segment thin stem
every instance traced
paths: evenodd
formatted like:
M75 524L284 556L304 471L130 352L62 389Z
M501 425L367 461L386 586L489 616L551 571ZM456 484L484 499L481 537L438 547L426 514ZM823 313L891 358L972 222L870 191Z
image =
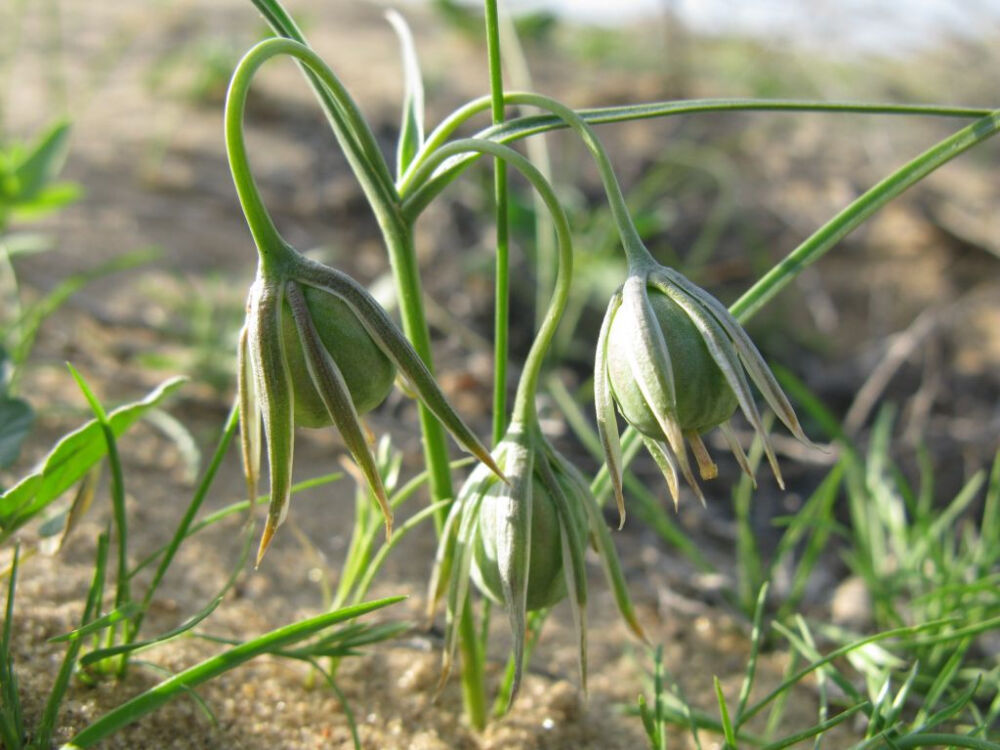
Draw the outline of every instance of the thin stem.
M884 115L918 115L968 119L988 115L992 110L979 108L924 105L872 104L858 102L821 102L798 100L701 99L662 102L616 107L581 109L575 113L590 125L604 124L687 114L714 112L762 111ZM474 136L502 143L509 143L532 135L570 127L561 117L550 115L535 115L506 121L501 127L489 127ZM474 101L454 113L434 131L425 143L425 150L440 143L466 120L489 107L489 99ZM461 172L477 159L479 155L470 155L450 164L431 180L432 184L421 190L421 204L429 203ZM415 189L409 180L400 186L404 198ZM419 153L413 162L418 163L423 157ZM512 94L506 94L505 98L509 103Z
M395 194L390 182L389 195L384 186L379 163L387 170L381 155L375 156L374 137L347 91L335 74L312 49L296 41L283 38L272 38L255 45L239 63L233 76L226 102L225 123L226 144L235 185L252 233L264 260L283 243L264 205L250 171L242 129L242 123L247 95L254 75L264 62L278 55L287 55L296 59L315 75L337 103L341 105L345 121L339 127L338 137L376 214L394 209Z
M542 174L525 157L506 146L478 139L461 139L439 149L422 166L414 178L418 183L431 174L438 165L451 157L472 151L492 155L503 159L511 166L519 170L543 198L555 225L559 255L558 271L552 301L526 359L514 403L512 419L529 425L536 417L534 401L540 370L568 298L572 269L572 243L567 218L553 190ZM409 205L405 201L402 207L404 215L409 215Z
M825 224L766 274L732 305L730 309L733 315L742 321L748 319L794 279L804 268L817 260L838 242L891 200L941 166L965 151L992 136L1000 129L1000 109L971 124L935 145L872 187Z
M507 180L506 163L501 157L494 157L495 218L496 222L496 263L495 286L493 419L493 444L498 443L502 439L506 426L506 383L508 350L509 314L509 236ZM504 117L504 97L500 48L497 0L485 0L485 12L488 58L489 62L492 122L495 126L502 124Z
M235 403L231 409L211 460L195 492L160 561L143 598L141 607L135 618L130 638L125 642L131 642L138 636L145 613L148 609L157 589L181 544L187 536L192 523L211 487L237 429L238 421L238 409ZM249 498L251 513L253 498Z
M401 197L405 197L411 190L414 175L432 153L444 145L454 132L463 124L476 115L491 109L492 105L492 97L488 95L470 101L448 115L425 139L419 150L398 182L396 187Z
M266 58L261 58L257 47L244 56L234 72L227 94L224 116L224 125L227 156L239 200L251 232L262 258L274 247L284 246L280 235L264 204L250 169L243 132L243 122L246 100L253 75Z
M459 643L462 659L462 674L461 679L463 695L463 703L471 726L478 731L485 728L488 716L484 686L485 676L483 671L484 655L477 636L472 607L472 597L466 599L459 621L460 635Z
M593 157L606 193L612 215L618 229L625 252L631 264L649 264L652 259L641 240L630 214L610 160L605 149L588 123L573 110L546 96L531 93L515 92L504 95L505 102L512 104L521 104L538 107L552 112L578 134ZM427 189L432 189L434 184L432 179L404 201L404 213L408 202L421 206L420 193ZM413 183L420 185L421 181L414 178Z

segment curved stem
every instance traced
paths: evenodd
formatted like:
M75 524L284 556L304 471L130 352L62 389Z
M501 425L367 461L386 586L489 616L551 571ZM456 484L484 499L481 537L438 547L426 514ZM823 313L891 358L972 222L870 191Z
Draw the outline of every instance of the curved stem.
M821 102L797 100L699 99L661 102L615 107L581 109L575 113L589 125L614 123L679 115L718 112L768 111L779 112L886 115L915 115L970 119L987 115L993 110L981 108L928 105L871 104L859 102ZM506 121L502 126L488 128L475 134L475 138L483 138L502 143L509 143L533 135L569 127L568 123L558 116L548 115L533 115ZM420 186L422 203L427 204L480 155L472 154L450 165L432 178L428 186ZM484 106L481 100L475 100L453 114L434 131L425 146L439 143L469 118L489 107L488 98ZM414 190L412 183L408 182L399 188L404 197Z
M470 101L447 116L426 138L424 142L397 184L397 189L401 196L408 193L413 182L413 176L434 151L443 146L455 131L463 124L475 116L492 108L492 98L489 94Z
M226 104L225 126L227 149L237 188L246 214L258 221L258 227L250 226L256 240L258 230L264 240L281 239L263 205L249 169L241 125L248 91L253 77L264 62L278 55L287 55L296 59L306 70L310 77L323 87L325 105L329 99L339 117L331 117L333 127L344 152L381 223L385 215L395 215L398 198L384 159L378 149L374 136L350 95L337 76L311 48L296 40L282 37L264 40L249 50L237 66L231 82Z
M227 94L224 117L225 142L228 161L240 203L262 261L269 257L273 248L283 247L284 243L263 202L249 166L243 130L243 120L248 90L254 74L264 60L253 57L254 49L241 60L234 72Z
M365 161L377 171L381 190L386 197L394 197L394 187L389 168L371 131L365 123L356 104L349 95L335 95L325 87L321 79L306 67L303 72L325 112L336 137L348 155L348 159L356 175ZM309 48L308 41L294 20L277 0L251 0L264 17L267 22L278 35L300 43ZM348 119L361 122L363 127L358 133L361 149L352 157L347 139L348 129L346 125Z
M550 111L578 134L593 157L608 199L612 215L618 229L625 251L630 263L645 264L653 261L643 244L629 212L609 157L601 142L588 123L570 108L548 97L533 93L513 92L504 95L504 101L509 104L521 104L538 107ZM420 192L432 186L433 181L421 186L422 181L414 178L410 184L421 185L404 203L404 213L408 202L420 205Z
M519 170L541 196L552 217L557 236L558 254L558 270L551 302L527 357L518 387L511 420L529 423L536 418L534 399L543 362L567 301L572 272L572 242L568 223L563 210L551 186L538 169L519 153L504 145L478 139L461 139L445 146L434 152L419 169L414 179L418 184L431 175L440 164L449 158L472 151L503 159L509 165ZM402 207L404 215L411 215L405 200Z
M297 41L284 38L271 38L257 44L243 57L234 73L227 98L225 120L226 143L230 163L240 200L263 259L284 244L263 204L249 168L242 128L243 113L250 85L254 76L263 63L275 56L287 55L296 59L316 77L339 106L345 122L334 123L339 141L381 224L382 215L395 213L397 196L391 182L382 177L388 171L370 129L343 85L334 73L312 49Z

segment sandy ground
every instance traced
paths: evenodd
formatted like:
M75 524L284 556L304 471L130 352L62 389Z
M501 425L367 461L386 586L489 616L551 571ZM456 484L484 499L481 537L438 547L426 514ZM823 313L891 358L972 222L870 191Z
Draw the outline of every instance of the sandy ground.
M99 4L62 2L62 78L54 80L39 63L48 44L44 14L28 13L23 53L8 82L7 126L20 133L39 126L64 94L75 123L67 175L87 190L83 201L46 223L60 250L19 266L27 291L50 289L60 278L136 248L157 245L161 257L143 270L94 283L46 325L23 390L42 415L18 468L25 469L86 412L61 363L71 359L110 404L133 398L174 372L196 372L170 410L208 451L231 399L232 337L255 256L233 193L222 146L220 91L210 86L196 103L183 95L208 67L212 39L245 49L258 34L254 12L244 1ZM901 429L931 444L948 487L987 460L996 447L1000 325L997 309L997 186L988 178L996 147L942 172L905 203L882 214L821 271L804 275L796 298L776 304L772 316L801 321L784 340L762 321L763 340L843 413L864 381L886 361L889 345L907 346L894 387L907 399ZM591 569L589 697L578 692L570 614L561 606L550 619L515 710L479 736L462 724L459 685L453 678L437 702L432 699L440 665L440 631L416 627L400 640L343 661L337 680L356 716L365 748L636 748L643 742L639 721L622 713L645 688L649 657L617 621L612 601L596 564ZM264 194L290 240L302 247L325 246L326 257L369 283L388 271L373 224L293 65L279 64L265 71L252 104L248 137ZM709 511L686 502L678 520L719 563L722 579L706 579L634 520L617 536L627 577L644 626L693 703L712 711L712 677L717 674L731 699L738 693L748 649L745 622L724 606L718 590L736 576L729 552L735 538L724 487L716 486ZM769 123L744 136L733 166L750 171L735 199L759 220L757 246L783 237L767 257L785 251L887 170L948 131L944 123L914 133L871 129L828 150L829 131L822 121L806 118L794 125ZM331 691L310 685L306 670L282 660L260 658L198 689L218 723L183 697L102 744L107 748L337 748L351 745L345 714ZM321 611L321 580L335 581L353 516L353 486L347 481L296 497L290 518L258 572L249 570L200 631L220 637L248 637ZM436 340L445 387L484 435L488 430L489 357L448 325L449 316L489 325L488 276L463 254L490 241L488 229L468 225L479 207L471 190L458 189L418 227L422 260L437 269L428 291L441 310ZM39 715L62 651L46 640L74 627L90 577L95 541L109 517L104 489L94 509L58 556L34 556L22 566L12 643L28 722ZM311 3L302 10L312 42L349 83L391 153L399 91L395 42L376 7L359 2ZM193 488L184 458L173 441L142 423L123 441L133 559L168 539ZM185 544L145 621L147 635L168 630L212 599L238 560L238 520L207 531ZM416 24L433 116L486 88L483 55L475 45L419 16ZM555 62L541 66L538 85L580 106L667 97L661 75ZM408 594L409 600L371 618L420 621L435 542L428 527L393 552L371 595ZM161 677L136 667L123 682L73 683L60 715L59 741ZM704 127L631 125L608 139L624 159L623 178L631 181L665 138L735 139L738 128L723 123ZM412 405L397 393L370 418L376 433L391 429L410 475L418 470L419 442ZM336 469L342 446L329 430L299 434L295 477L303 479ZM757 500L763 538L771 512L794 507L816 476L816 466L791 462L787 496L765 487ZM183 638L147 654L150 661L175 672L215 652L217 644ZM725 259L704 282L745 289L748 269L737 234L723 238ZM235 455L230 455L206 504L207 511L236 501L244 490ZM834 553L808 604L821 617L843 570ZM490 674L500 672L508 642L502 617L494 618ZM780 679L785 657L769 653L761 660L760 690ZM808 684L792 697L791 717L814 716L814 697ZM190 310L207 316L209 333L190 333ZM776 141L783 146L752 162L748 156ZM872 410L864 401L854 406L859 426ZM884 392L871 385L874 405Z

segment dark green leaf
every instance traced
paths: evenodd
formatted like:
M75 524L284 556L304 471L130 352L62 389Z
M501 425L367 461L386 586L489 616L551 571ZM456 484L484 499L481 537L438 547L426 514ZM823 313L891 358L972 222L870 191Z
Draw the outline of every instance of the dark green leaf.
M15 462L19 455L21 446L33 425L34 415L32 410L27 402L21 399L14 398L0 397L0 468L7 468Z

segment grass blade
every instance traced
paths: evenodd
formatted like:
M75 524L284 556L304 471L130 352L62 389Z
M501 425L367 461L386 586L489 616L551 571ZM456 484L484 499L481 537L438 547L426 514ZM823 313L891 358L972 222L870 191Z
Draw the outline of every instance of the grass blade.
M719 707L722 726L725 739L725 750L736 750L737 746L736 741L736 735L730 717L720 682L717 676L713 676L714 687Z
M319 615L275 630L225 651L173 676L99 718L76 735L63 746L63 750L75 750L90 747L119 729L131 723L168 702L181 692L216 677L257 656L268 653L304 639L330 626L368 613L403 600L403 595L370 602Z

